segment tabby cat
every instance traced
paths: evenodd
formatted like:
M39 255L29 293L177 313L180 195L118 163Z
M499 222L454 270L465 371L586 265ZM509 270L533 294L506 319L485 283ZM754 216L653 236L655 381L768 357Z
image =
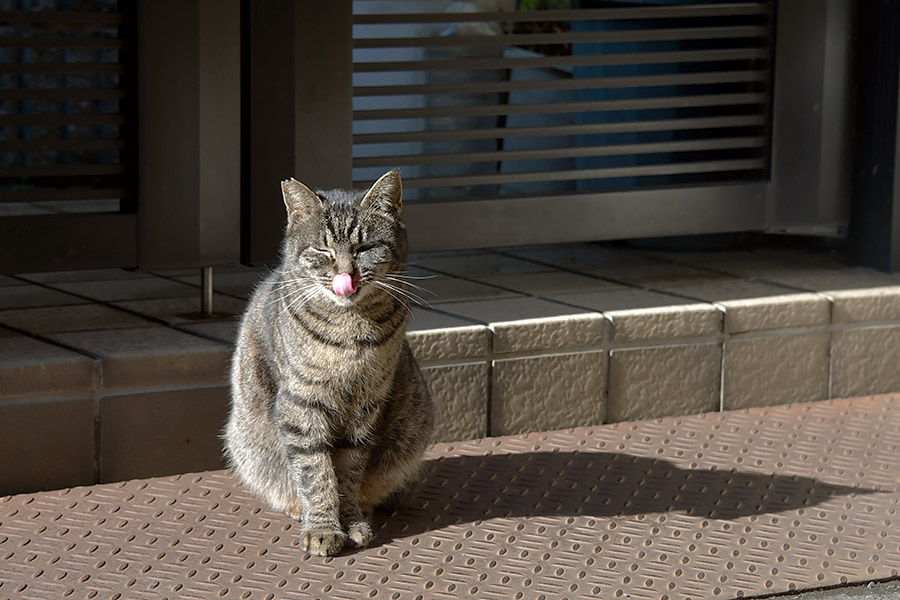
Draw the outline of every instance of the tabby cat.
M231 371L232 407L224 435L227 458L240 480L275 508L303 521L300 546L311 554L334 555L347 543L363 548L374 536L371 524L372 509L407 493L417 483L421 456L430 440L434 409L405 337L409 294L404 273L407 235L401 217L401 178L395 170L383 175L368 191L335 190L315 192L293 178L281 183L288 221L283 247L283 263L256 289L241 322Z

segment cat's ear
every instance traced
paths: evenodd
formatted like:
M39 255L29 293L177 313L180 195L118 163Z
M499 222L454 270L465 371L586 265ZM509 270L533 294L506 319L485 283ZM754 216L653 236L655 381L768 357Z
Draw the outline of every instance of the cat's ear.
M402 195L402 183L399 171L393 170L385 174L374 183L365 195L359 205L363 207L370 206L376 207L393 214L399 215L401 211Z
M292 178L281 182L284 201L290 222L301 222L306 220L318 212L322 209L322 202L318 195L303 184Z

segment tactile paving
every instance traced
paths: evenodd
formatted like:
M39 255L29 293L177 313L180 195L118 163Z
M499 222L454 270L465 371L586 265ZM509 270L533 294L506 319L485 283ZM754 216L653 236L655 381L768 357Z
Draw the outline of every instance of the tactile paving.
M659 600L752 597L900 576L900 403L892 396L869 398L659 420L439 445L428 452L425 483L406 509L377 517L378 536L369 548L328 558L306 556L298 546L299 524L268 509L223 471L0 498L0 598L216 598L429 599L460 598L508 599L643 598Z

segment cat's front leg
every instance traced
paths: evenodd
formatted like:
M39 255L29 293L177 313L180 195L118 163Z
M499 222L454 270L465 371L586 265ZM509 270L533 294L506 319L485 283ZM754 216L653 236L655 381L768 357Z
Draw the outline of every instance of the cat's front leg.
M301 502L301 519L303 524L300 539L300 547L311 554L324 556L337 554L344 546L346 539L340 520L340 502L337 477L332 462L330 436L324 417L317 408L305 404L300 400L286 394L278 394L278 422L279 434L288 458L291 477L298 489Z
M350 444L349 447L338 448L333 455L335 469L338 479L339 492L341 500L340 507L341 523L351 543L358 548L364 547L375 537L371 524L372 507L360 505L360 487L364 478L370 454L370 450L367 446Z

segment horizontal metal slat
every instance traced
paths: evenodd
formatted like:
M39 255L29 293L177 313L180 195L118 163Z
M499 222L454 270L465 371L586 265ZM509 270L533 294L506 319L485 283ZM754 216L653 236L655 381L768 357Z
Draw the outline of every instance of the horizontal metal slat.
M759 3L734 3L717 5L659 6L651 6L635 8L612 8L569 10L553 10L502 12L437 13L359 14L353 16L354 24L366 25L377 24L409 24L479 22L528 22L645 19L733 16L768 14L769 10L767 5Z
M0 140L0 152L30 152L53 151L85 151L120 150L125 148L125 142L118 139L38 139L16 140Z
M600 77L565 79L461 83L453 84L388 85L380 86L355 86L353 91L354 97L361 97L395 95L487 93L526 91L597 89L685 85L737 83L750 83L768 80L768 73L761 70L743 70L694 73L682 73L663 75L641 75L621 77Z
M563 68L581 66L599 66L644 64L701 63L767 59L768 55L768 48L753 47L751 48L662 52L650 52L564 56L446 60L386 61L354 62L353 71L358 73L369 72L400 71L456 70L505 69L522 68Z
M766 185L762 182L751 183L679 186L668 187L665 194L656 189L540 195L499 198L482 201L455 199L442 202L413 202L404 206L404 217L409 233L410 250L421 251L520 245L525 241L532 244L616 239L758 230L766 229ZM635 215L630 219L609 219L602 215Z
M126 193L124 189L118 188L111 189L43 189L12 191L0 191L0 203L24 203L93 200L101 200L123 198Z
M62 87L60 88L32 88L6 89L0 90L0 100L55 100L59 101L68 100L117 100L125 97L125 92L117 88L82 88Z
M82 37L32 36L30 37L0 37L0 48L25 48L42 49L55 48L78 49L119 49L124 47L123 39L104 37Z
M7 126L54 126L77 125L118 125L124 123L125 119L123 115L117 114L70 114L48 113L49 114L5 115L0 115L0 127Z
M726 26L716 27L644 29L627 31L573 32L542 34L511 34L492 36L435 36L425 37L355 38L352 46L357 49L372 48L422 47L427 48L465 46L527 46L545 44L632 42L718 39L761 38L768 36L770 28L763 26Z
M533 137L565 135L676 130L721 128L730 127L763 126L766 122L766 116L762 114L719 117L702 117L698 118L653 120L595 124L588 124L535 127L497 128L438 131L427 131L363 134L353 135L353 144L456 140L469 139L493 139L519 137Z
M623 167L530 172L448 177L410 178L403 181L404 187L409 189L517 183L616 178L626 177L670 175L678 174L760 170L765 167L765 158L750 159L711 161L684 163L672 163Z
M521 150L503 150L486 152L444 153L363 157L353 158L353 167L361 167L411 165L495 162L522 160L540 160L583 157L629 155L699 151L708 151L750 148L764 148L765 138L761 136L749 136L736 138L722 138L637 144L622 144L599 146L569 146L565 147Z
M84 165L51 165L29 166L8 166L0 167L0 177L7 178L30 177L69 176L95 176L124 174L125 168L121 165L99 165L88 164Z
M80 63L74 62L66 63L52 62L8 63L0 62L0 74L10 74L14 75L31 74L120 74L125 71L123 65L116 63Z
M114 25L123 22L123 14L116 12L92 12L37 10L28 11L23 9L22 11L0 11L0 23L21 24L25 23L58 24Z
M508 115L614 111L623 110L643 110L650 109L759 104L768 101L768 95L764 93L743 93L739 94L723 94L626 99L622 100L601 100L595 101L492 105L368 110L353 111L353 120L426 118L435 117L466 117Z

